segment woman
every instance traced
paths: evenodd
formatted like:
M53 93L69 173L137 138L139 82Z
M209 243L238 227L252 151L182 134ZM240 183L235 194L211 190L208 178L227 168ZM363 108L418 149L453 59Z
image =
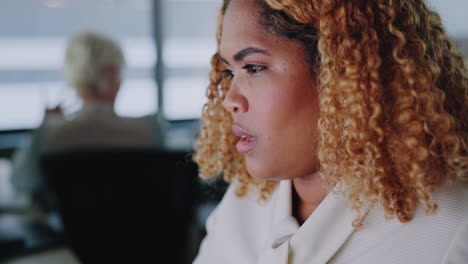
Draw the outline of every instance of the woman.
M331 0L264 0L260 1L232 0L223 2L218 29L218 50L212 59L211 83L207 90L208 102L203 111L204 122L195 159L204 178L221 175L231 184L222 201L207 220L207 234L194 263L468 263L468 189L461 184L467 182L468 75L463 59L443 29L438 15L428 9L423 0L397 1L363 0L359 1Z
M221 174L231 184L222 201L207 220L207 234L194 263L466 263L468 259L468 189L461 184L467 182L468 74L463 59L443 29L438 15L428 9L422 0L388 1L302 0L232 0L224 2L218 24L218 50L212 59L211 83L207 91L208 101L203 112L204 125L202 129L195 158L200 167L201 176L207 178Z
M59 105L53 109L47 109L40 127L34 131L29 142L15 152L12 159L13 165L11 180L16 192L26 197L39 205L40 209L48 210L55 206L40 169L40 156L50 152L69 151L83 149L134 148L139 147L146 148L158 146L160 133L155 117L151 115L135 118L120 117L114 112L114 107L121 83L121 79L125 64L123 51L117 42L104 34L97 32L83 31L73 36L67 44L64 62L64 72L69 82L83 103L82 107L71 116L65 116Z

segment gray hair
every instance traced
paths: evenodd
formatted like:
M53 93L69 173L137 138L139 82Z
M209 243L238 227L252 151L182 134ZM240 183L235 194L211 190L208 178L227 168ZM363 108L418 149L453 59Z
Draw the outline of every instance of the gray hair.
M64 71L71 84L76 90L78 94L82 94L88 90L97 88L97 92L102 94L107 93L110 88L104 75L106 68L112 67L120 74L125 64L123 52L119 45L112 39L100 33L94 32L82 32L71 38L66 49L64 64Z

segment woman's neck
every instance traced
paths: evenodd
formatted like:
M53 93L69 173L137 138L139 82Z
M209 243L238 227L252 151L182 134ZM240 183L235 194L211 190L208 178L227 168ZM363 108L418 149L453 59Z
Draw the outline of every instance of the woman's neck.
M292 181L292 189L293 215L296 219L301 226L314 211L319 205L329 192L322 186L324 186L320 177L319 173L314 173L314 174L299 178L294 178Z

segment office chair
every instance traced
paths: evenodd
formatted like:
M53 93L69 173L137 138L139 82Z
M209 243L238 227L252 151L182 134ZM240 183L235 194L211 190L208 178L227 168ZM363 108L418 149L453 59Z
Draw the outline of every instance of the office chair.
M165 259L172 263L186 263L187 255L189 226L194 212L197 177L197 166L191 161L188 152L169 152L147 149L121 149L117 150L81 150L47 154L41 158L41 167L48 183L58 199L59 212L62 218L66 240L81 262L85 264L92 263L164 263Z

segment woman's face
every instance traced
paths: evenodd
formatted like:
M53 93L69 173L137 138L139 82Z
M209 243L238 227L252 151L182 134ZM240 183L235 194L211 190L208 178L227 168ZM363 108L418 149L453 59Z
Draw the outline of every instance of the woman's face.
M232 0L226 12L223 23L223 32L220 47L220 55L228 70L226 74L231 75L232 84L224 102L224 106L232 115L234 122L233 133L241 137L236 146L238 151L245 155L247 169L252 176L262 179L289 179L306 176L318 171L317 146L318 138L317 123L319 112L318 92L316 88L316 82L304 48L300 43L269 32L258 22L260 12L255 1L247 0Z

